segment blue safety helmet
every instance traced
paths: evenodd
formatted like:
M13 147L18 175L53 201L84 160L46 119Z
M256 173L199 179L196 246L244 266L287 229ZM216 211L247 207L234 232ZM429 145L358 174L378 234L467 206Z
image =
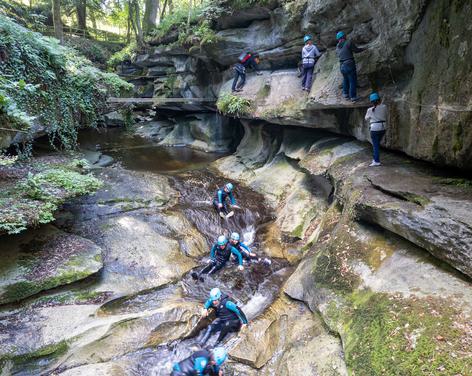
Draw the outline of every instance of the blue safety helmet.
M237 241L241 240L240 239L240 235L237 232L233 232L231 235L231 239Z
M225 187L230 193L233 189L233 184L231 183L227 183L225 186Z
M224 347L217 347L212 350L212 352L213 358L216 363L217 366L221 366L225 361L227 358L227 352Z
M213 301L218 300L220 299L222 294L221 295L221 290L218 288L213 288L210 292L210 300Z
M228 240L227 239L224 235L222 235L218 237L217 243L219 246L223 246L227 244Z
M312 40L312 39L311 35L305 35L304 39L304 43L306 43L310 40Z
M339 40L345 37L345 33L343 31L339 31L336 35L336 39Z
M380 97L378 93L375 92L369 95L371 96L369 97L371 102L374 102L380 100Z

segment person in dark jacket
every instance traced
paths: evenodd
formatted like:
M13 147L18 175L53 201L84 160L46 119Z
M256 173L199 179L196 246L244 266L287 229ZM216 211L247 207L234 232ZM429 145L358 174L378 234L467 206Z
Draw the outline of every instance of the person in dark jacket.
M203 268L200 273L194 272L191 273L192 278L197 279L203 280L203 274L213 274L217 272L224 267L229 260L232 254L236 256L238 260L238 268L240 271L244 270L242 254L234 247L229 243L227 238L223 235L219 236L217 241L212 247L210 253L210 259L208 265Z
M305 45L302 50L303 77L302 80L302 90L309 92L311 88L314 68L317 60L321 54L318 49L313 43L311 35L306 35L304 38Z
M242 91L246 81L246 69L251 68L255 70L257 75L263 74L258 71L258 65L260 61L259 54L256 53L254 54L247 52L244 57L240 57L240 61L234 66L235 76L232 85L232 92L238 92ZM238 85L238 79L242 79L241 80Z
M364 51L364 49L359 48L351 41L346 39L345 32L339 31L336 36L338 43L336 47L336 52L340 62L340 70L343 76L343 94L344 98L349 99L354 103L360 99L357 95L357 70L354 57L354 53L358 53Z
M230 244L240 252L244 260L249 261L262 262L268 265L271 265L271 261L267 258L261 259L263 258L258 257L256 253L252 252L250 248L244 243L240 241L240 237L239 233L235 232L233 232L230 237Z
M219 335L216 344L221 343L227 335L232 332L237 332L244 328L249 323L244 313L226 294L222 294L219 288L212 288L209 299L205 302L202 314L203 317L207 317L209 308L214 308L216 315L216 319L208 327L200 343L202 345L206 343L212 334L219 333Z
M174 364L171 376L222 376L223 374L221 367L227 358L227 351L222 347L218 347L210 351L205 349L197 351L187 358L179 362Z

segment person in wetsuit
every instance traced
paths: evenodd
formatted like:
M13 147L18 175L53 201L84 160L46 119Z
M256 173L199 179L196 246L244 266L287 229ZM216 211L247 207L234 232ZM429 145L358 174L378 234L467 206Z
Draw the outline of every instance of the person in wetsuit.
M223 188L219 188L216 193L215 197L213 201L213 205L217 211L219 215L223 218L230 212L229 207L227 201L229 201L232 206L236 205L236 201L233 195L233 191L234 187L232 183L227 183Z
M242 310L225 294L223 294L219 288L213 288L210 292L210 298L205 302L202 314L203 317L207 317L209 308L213 308L215 310L216 318L208 327L199 344L203 345L207 342L211 335L219 332L219 335L216 344L221 343L229 332L238 332L245 327L248 323L246 316Z
M222 347L218 347L210 351L205 349L195 352L190 356L180 362L174 364L171 376L204 376L208 375L213 376L222 376L223 372L220 368L227 358L227 351Z
M191 274L192 278L197 279L203 280L202 274L213 274L217 272L224 267L229 260L232 254L237 257L238 263L238 268L240 271L244 270L243 259L241 253L229 243L227 238L223 235L219 236L217 241L212 247L210 253L210 259L207 264L199 273L195 272Z
M257 253L252 252L250 248L244 243L240 241L240 236L238 233L234 232L231 235L230 240L230 244L240 252L244 260L248 261L249 262L254 261L259 262L263 262L268 265L270 265L272 261L267 258L262 259L255 254Z

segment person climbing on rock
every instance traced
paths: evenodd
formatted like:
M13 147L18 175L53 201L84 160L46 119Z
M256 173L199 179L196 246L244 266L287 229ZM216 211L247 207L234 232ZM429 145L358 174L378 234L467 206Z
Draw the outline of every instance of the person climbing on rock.
M255 53L248 52L244 52L238 57L239 62L234 66L235 76L232 85L232 92L238 92L242 91L246 81L246 69L250 68L254 69L257 75L261 75L262 73L258 71L258 64L260 63L260 59L259 54ZM238 79L242 79L241 80L238 85Z
M240 236L237 232L233 232L230 237L230 244L240 252L244 260L261 262L262 261L269 265L272 263L268 258L262 259L259 257L253 252L250 249L247 245L240 241Z
M221 367L227 358L227 352L224 347L217 347L210 351L205 349L195 352L190 356L180 362L174 364L171 376L207 376L205 375L214 376L222 376L223 374Z
M302 80L302 90L309 92L311 89L314 67L319 56L321 55L318 49L313 43L311 35L306 35L304 38L305 45L302 50L303 77Z
M358 53L364 51L364 49L358 47L351 41L347 39L344 31L339 31L336 36L338 43L336 47L336 52L340 62L340 70L343 76L343 97L352 101L355 102L360 99L357 95L357 69L354 57L354 53Z
M211 274L215 273L224 267L230 258L233 253L237 258L239 263L238 268L240 271L244 270L242 254L234 247L229 243L227 238L223 235L219 236L217 241L212 247L210 253L210 259L207 266L206 266L198 273L194 272L191 274L194 279L203 279L202 274Z
M381 165L379 152L380 150L380 143L385 134L386 123L387 119L388 112L386 104L381 103L380 95L375 92L370 95L370 100L373 105L372 107L368 108L365 119L369 121L370 125L370 131L373 148L373 161L369 166L373 167Z
M219 214L223 218L228 218L232 216L234 212L229 210L227 200L229 200L231 206L236 206L236 201L234 197L233 192L234 187L232 183L226 183L222 189L220 187L217 191L215 197L213 201L213 205Z
M227 335L232 332L238 332L247 326L248 321L243 311L238 307L236 303L229 298L226 294L222 294L219 288L213 288L210 292L210 298L204 303L204 307L202 311L202 317L207 317L209 313L208 309L212 308L215 310L216 318L208 327L203 337L200 342L201 345L204 345L212 335L219 332L219 335L215 344L221 343Z

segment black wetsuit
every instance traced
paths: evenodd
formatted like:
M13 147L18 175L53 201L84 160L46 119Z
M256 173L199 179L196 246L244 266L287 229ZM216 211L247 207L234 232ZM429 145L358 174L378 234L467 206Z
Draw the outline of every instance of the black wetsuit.
M248 322L245 314L228 296L223 294L217 307L214 307L211 300L208 300L204 305L206 309L212 307L215 309L216 319L213 323L209 325L201 342L203 345L209 339L212 334L219 332L219 335L216 343L223 341L227 334L231 332L235 332L239 331L242 325Z
M178 363L174 364L173 370L170 376L189 376L212 375L210 376L218 375L219 367L215 365L210 365L211 359L211 355L210 351L204 349L194 353L189 357L185 359Z

